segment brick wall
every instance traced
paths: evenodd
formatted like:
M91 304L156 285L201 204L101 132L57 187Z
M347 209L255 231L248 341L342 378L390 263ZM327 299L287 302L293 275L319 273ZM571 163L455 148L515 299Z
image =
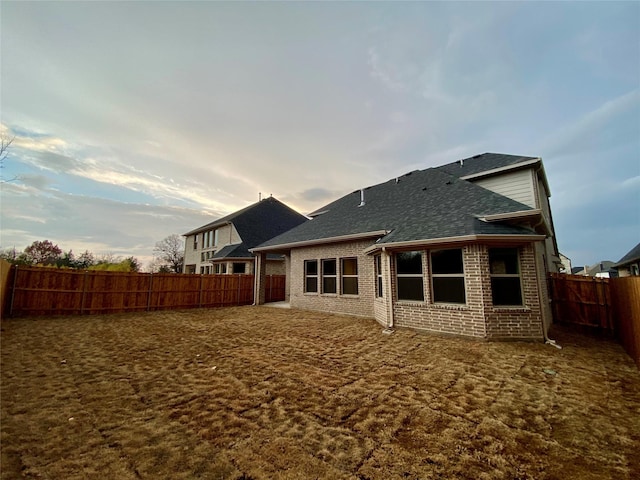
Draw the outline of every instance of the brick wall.
M420 329L449 334L489 339L543 339L542 320L544 299L540 299L540 285L537 272L541 264L532 244L518 247L520 263L523 298L523 307L493 307L487 245L471 244L462 247L465 276L466 304L433 304L429 259L429 250L424 250L422 256L424 277L423 284L424 301L390 301L397 298L394 254L382 253L383 286L384 294L383 298L375 298L374 255L363 255L363 250L371 245L370 240L324 246L299 248L292 251L290 262L290 305L295 308L369 316L375 318L381 325L388 326L393 319L394 326ZM304 293L304 260L316 259L320 269L321 259L336 258L338 269L338 294ZM359 295L340 295L340 258L358 257L358 271ZM319 290L322 281L319 277Z
M299 248L291 251L290 302L292 307L301 309L343 313L371 317L375 317L374 310L374 256L362 254L363 250L371 245L371 241L364 241L333 244L324 246ZM304 293L304 260L318 260L318 266L320 270L321 259L333 259L337 259L337 294ZM342 295L340 281L340 258L353 258L357 258L358 268L358 295ZM318 281L318 290L321 290L321 277Z

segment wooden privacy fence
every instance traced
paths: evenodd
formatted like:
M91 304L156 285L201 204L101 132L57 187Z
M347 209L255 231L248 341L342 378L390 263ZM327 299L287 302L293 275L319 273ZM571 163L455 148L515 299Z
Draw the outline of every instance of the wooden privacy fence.
M556 323L582 326L606 332L615 336L640 368L640 277L611 278L612 279L551 273L549 281L552 301L553 317Z
M558 323L565 323L590 327L596 327L608 330L612 330L612 315L609 282L609 278L599 278L595 277L550 273L550 287L552 298L553 319Z
M9 276L8 283L7 315L12 316L70 314L90 314L206 307L217 307L253 304L254 275L204 275L154 274L64 270L50 268L14 266ZM269 301L284 300L284 287L279 288L280 284L284 285L284 276L267 277L267 287L271 294Z

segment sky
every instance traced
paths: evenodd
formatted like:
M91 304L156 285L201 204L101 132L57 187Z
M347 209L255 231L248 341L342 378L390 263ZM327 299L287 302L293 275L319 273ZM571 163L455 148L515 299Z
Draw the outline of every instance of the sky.
M305 214L350 192L415 170L436 166L486 152L542 157L551 190L551 204L559 249L577 266L619 259L640 241L640 2L152 2L0 2L0 121L3 134L16 137L1 168L0 247L22 250L34 241L47 239L78 255L87 249L97 255L132 256L149 263L155 243L172 234L182 234L271 195Z

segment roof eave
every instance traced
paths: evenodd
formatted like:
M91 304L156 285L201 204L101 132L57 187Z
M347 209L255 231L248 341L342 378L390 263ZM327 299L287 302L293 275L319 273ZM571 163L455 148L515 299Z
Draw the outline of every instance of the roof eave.
M339 236L308 240L261 247L256 247L248 250L252 253L274 251L288 250L292 248L296 248L331 243L335 243L370 238L381 237L388 234L390 230L379 230L375 231L365 232L355 234L351 234Z
M394 249L416 247L426 247L435 245L468 243L473 242L515 242L519 243L526 242L542 241L547 237L544 235L530 234L516 235L510 234L506 235L490 234L479 234L477 235L468 235L453 237L447 237L384 243L375 244L364 250L364 254L370 254L383 249Z
M460 177L460 179L465 180L471 180L484 177L486 176L490 176L508 171L522 168L535 165L541 162L541 158L537 157L517 163L475 173Z

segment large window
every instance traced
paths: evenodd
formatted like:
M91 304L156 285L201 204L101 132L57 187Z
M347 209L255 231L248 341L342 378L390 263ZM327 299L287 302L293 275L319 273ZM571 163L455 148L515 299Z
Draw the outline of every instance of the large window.
M376 255L374 258L374 262L376 282L376 292L375 290L376 297L383 297L383 283L382 270L381 255Z
M464 304L466 300L465 285L462 249L452 249L448 250L433 251L431 254L431 268L433 292L433 301L437 303L453 303Z
M235 274L244 274L246 271L246 263L241 263L237 262L239 263L233 263L232 268L232 272Z
M357 258L341 258L341 293L345 295L358 295L358 277Z
M493 305L499 305L519 306L523 305L520 272L519 265L518 252L516 248L489 248L489 256Z
M418 251L402 252L396 255L397 280L398 300L405 300L424 301L423 277L422 262L422 253Z
M318 293L318 260L306 260L304 263L305 285L305 293Z
M322 293L331 294L337 293L337 280L336 259L323 259L322 262Z

